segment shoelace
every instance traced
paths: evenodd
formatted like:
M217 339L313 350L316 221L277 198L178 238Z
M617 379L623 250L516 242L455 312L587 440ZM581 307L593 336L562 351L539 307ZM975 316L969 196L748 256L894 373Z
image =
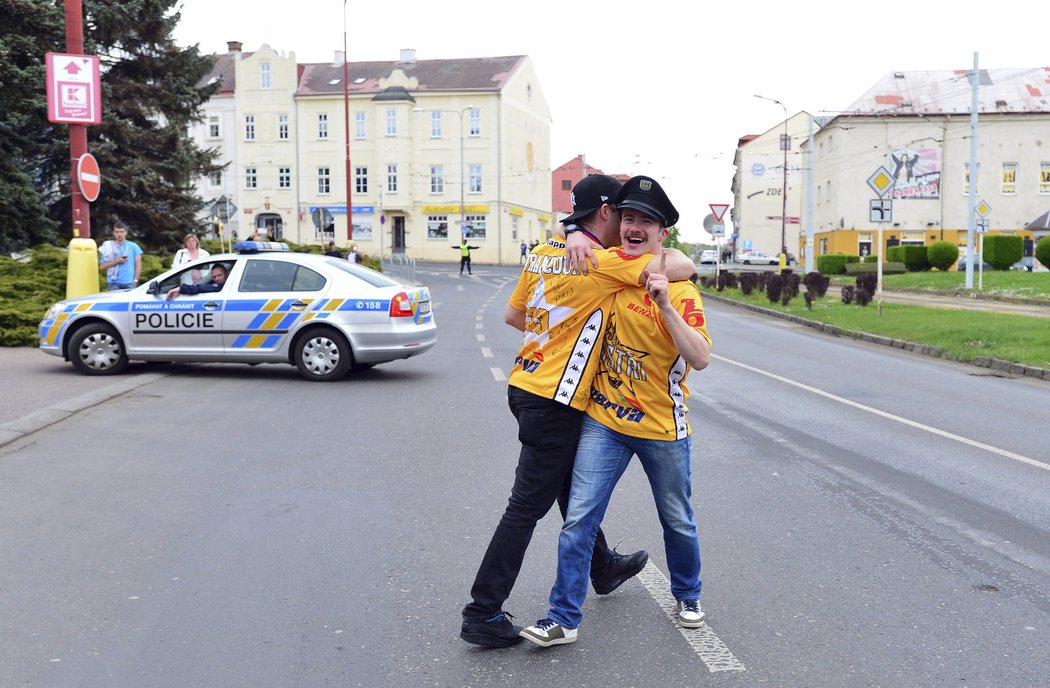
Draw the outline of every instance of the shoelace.
M682 600L682 611L685 612L699 613L699 605L698 601L694 600Z
M557 625L558 623L548 618L540 620L536 623L536 627L540 630L544 632Z

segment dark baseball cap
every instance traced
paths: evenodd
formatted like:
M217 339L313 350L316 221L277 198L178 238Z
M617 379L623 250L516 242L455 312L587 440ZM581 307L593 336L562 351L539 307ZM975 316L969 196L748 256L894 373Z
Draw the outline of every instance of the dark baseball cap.
M603 204L612 203L612 200L621 189L621 182L611 176L602 174L591 174L584 178L573 187L572 191L571 200L574 212L565 218L561 219L561 223L571 223L583 218L598 210Z
M679 214L658 182L648 176L635 176L626 182L614 199L614 203L619 209L630 208L640 211L660 221L664 227L670 227L677 223Z

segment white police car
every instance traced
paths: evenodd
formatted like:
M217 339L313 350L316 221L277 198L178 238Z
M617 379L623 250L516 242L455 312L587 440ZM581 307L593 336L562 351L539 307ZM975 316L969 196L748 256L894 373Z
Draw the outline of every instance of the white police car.
M51 306L39 327L41 351L68 359L79 372L93 375L118 374L131 360L294 364L305 379L323 381L340 379L350 368L362 368L423 353L437 342L429 289L421 286L406 286L370 268L334 257L288 252L287 245L271 242L239 242L235 253L214 255L174 269L135 289L95 294L61 301ZM224 269L228 277L219 285Z

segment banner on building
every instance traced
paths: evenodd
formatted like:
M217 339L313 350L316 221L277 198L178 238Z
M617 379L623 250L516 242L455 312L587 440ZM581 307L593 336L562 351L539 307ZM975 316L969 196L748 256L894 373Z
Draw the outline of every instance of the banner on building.
M890 198L895 199L936 199L940 197L941 166L940 150L936 148L899 148L890 150L888 169L892 172L895 182Z

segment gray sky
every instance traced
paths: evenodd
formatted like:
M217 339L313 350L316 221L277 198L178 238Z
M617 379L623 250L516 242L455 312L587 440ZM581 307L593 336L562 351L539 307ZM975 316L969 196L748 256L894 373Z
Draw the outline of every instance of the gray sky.
M844 110L888 71L971 69L975 50L982 68L1050 67L1050 54L1044 46L1047 11L1031 0L996 6L938 0L910 3L847 0L837 4L788 3L759 0L707 4L680 0L605 0L601 2L536 0L530 3L402 0L387 2L345 1L349 60L397 60L400 48L415 48L418 60L525 54L531 56L552 116L552 169L583 152L589 163L609 173L645 174L658 178L681 213L680 227L686 240L702 240L701 225L711 203L731 203L732 162L738 138L778 126L784 111L774 103L754 98L756 93L782 101L790 114L803 110L819 115ZM198 43L204 52L225 52L227 40L239 40L249 52L265 42L277 50L294 51L299 62L327 62L343 45L344 3L339 0L184 0L177 38L184 45Z

